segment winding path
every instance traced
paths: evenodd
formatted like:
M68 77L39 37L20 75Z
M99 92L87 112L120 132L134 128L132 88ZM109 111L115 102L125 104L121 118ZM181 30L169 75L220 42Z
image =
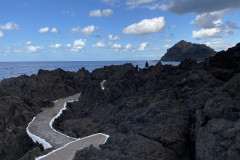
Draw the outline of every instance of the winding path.
M73 159L74 156L76 151L92 145L98 148L99 145L105 143L109 136L101 133L99 133L83 138L76 139L63 134L57 131L52 127L52 123L53 123L55 119L61 115L62 111L66 109L66 103L75 101L79 98L80 94L80 93L75 95L55 101L54 106L55 107L49 108L43 108L41 113L38 114L29 124L26 130L28 134L32 139L35 142L41 143L44 147L44 149L50 148L54 147L52 148L56 149L46 155L36 158L36 160L69 160Z

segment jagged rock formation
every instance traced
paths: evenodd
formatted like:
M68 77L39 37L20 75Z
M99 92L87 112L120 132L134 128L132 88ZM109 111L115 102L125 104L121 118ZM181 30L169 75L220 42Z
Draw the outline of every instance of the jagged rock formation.
M193 60L186 60L176 67L158 64L154 67L135 72L133 66L129 65L125 65L118 68L114 66L96 70L91 75L91 81L84 93L76 103L69 105L67 110L57 121L55 125L59 130L74 137L82 137L97 132L101 132L111 135L106 144L102 145L100 150L91 147L77 152L74 160L89 159L140 159L193 160L191 159L203 160L207 159L212 160L240 159L239 135L240 131L239 125L240 119L240 85L239 58L239 44L234 48L227 50L229 51L219 53L205 62L199 63ZM100 89L100 83L102 79L107 79L104 92ZM233 64L231 61L226 62L226 57L235 59ZM232 63L229 68L229 63Z
M3 80L0 84L0 159L22 159L26 160L33 159L35 155L39 155L42 151L41 146L32 143L25 131L26 126L41 109L41 107L51 106L53 100L80 92L83 93L78 102L70 103L59 119L55 120L54 127L72 137L82 137L100 132L111 136L105 144L100 146L101 150L91 147L78 151L75 156L75 160L88 159L143 159L190 160L194 159L201 160L207 159L211 160L240 159L240 92L240 43L233 48L222 52L205 60L205 62L198 63L194 60L184 60L179 66L163 65L159 62L155 67L150 67L136 72L131 64L127 64L120 66L111 66L96 70L91 73L83 69L76 73L63 71L59 69L51 72L40 70L38 75L24 76ZM103 91L100 84L103 80L107 80Z
M89 77L84 75L90 74L85 69L80 70L76 73L70 72L66 72L60 69L53 71L47 71L39 70L38 75L26 76L21 76L17 78L13 78L2 80L0 83L0 160L15 160L23 157L23 159L34 159L35 155L41 153L43 148L38 145L33 143L31 139L26 132L26 128L31 119L39 113L42 107L52 106L54 100L74 94L80 92L81 86L86 82Z
M172 47L168 49L166 54L161 58L161 61L173 61L180 62L186 59L194 59L198 61L203 61L210 56L215 54L216 53L214 50L207 46L202 44L194 44L183 40L179 42Z

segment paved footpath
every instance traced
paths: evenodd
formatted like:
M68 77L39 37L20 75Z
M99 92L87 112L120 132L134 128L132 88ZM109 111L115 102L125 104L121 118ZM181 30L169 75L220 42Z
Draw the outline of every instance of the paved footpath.
M41 113L38 114L33 121L29 124L28 129L29 132L34 136L41 137L39 138L43 139L52 146L55 150L44 156L35 159L40 160L69 160L73 159L74 156L76 151L90 146L91 144L97 148L100 144L104 144L109 136L104 134L100 133L86 137L81 139L77 139L70 137L67 136L57 131L50 126L50 125L54 118L55 118L60 115L60 111L64 106L66 102L77 100L81 94L77 94L72 96L65 98L59 100L54 103L54 107L48 108L43 108Z

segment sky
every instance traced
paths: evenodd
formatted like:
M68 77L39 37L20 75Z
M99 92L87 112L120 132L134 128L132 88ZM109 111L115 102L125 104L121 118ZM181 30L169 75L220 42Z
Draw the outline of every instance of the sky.
M115 61L138 60L159 60L166 53L168 49L181 40L208 45L217 51L224 50L235 45L240 41L240 0L1 0L0 5L0 62L15 61Z

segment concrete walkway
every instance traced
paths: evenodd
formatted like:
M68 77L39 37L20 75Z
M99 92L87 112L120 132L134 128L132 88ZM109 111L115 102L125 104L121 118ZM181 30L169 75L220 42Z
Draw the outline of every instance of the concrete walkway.
M87 137L73 141L66 145L65 146L53 151L46 155L37 158L34 160L71 160L74 158L76 151L80 150L91 145L92 145L97 148L99 148L99 145L105 143L108 137L108 136L104 134L99 133L97 134Z
M50 108L43 108L41 113L38 114L29 125L27 129L27 131L30 137L34 140L34 139L38 139L37 141L41 143L41 141L45 141L41 144L43 144L45 149L48 148L52 147L56 150L54 150L48 154L47 155L36 158L36 160L71 160L74 156L76 151L90 146L91 144L97 147L101 144L104 144L109 136L104 134L100 133L80 139L73 138L65 135L57 131L51 126L55 118L57 118L61 114L63 109L64 109L66 102L74 101L78 99L80 95L81 94L77 94L72 96L55 101L54 107Z

